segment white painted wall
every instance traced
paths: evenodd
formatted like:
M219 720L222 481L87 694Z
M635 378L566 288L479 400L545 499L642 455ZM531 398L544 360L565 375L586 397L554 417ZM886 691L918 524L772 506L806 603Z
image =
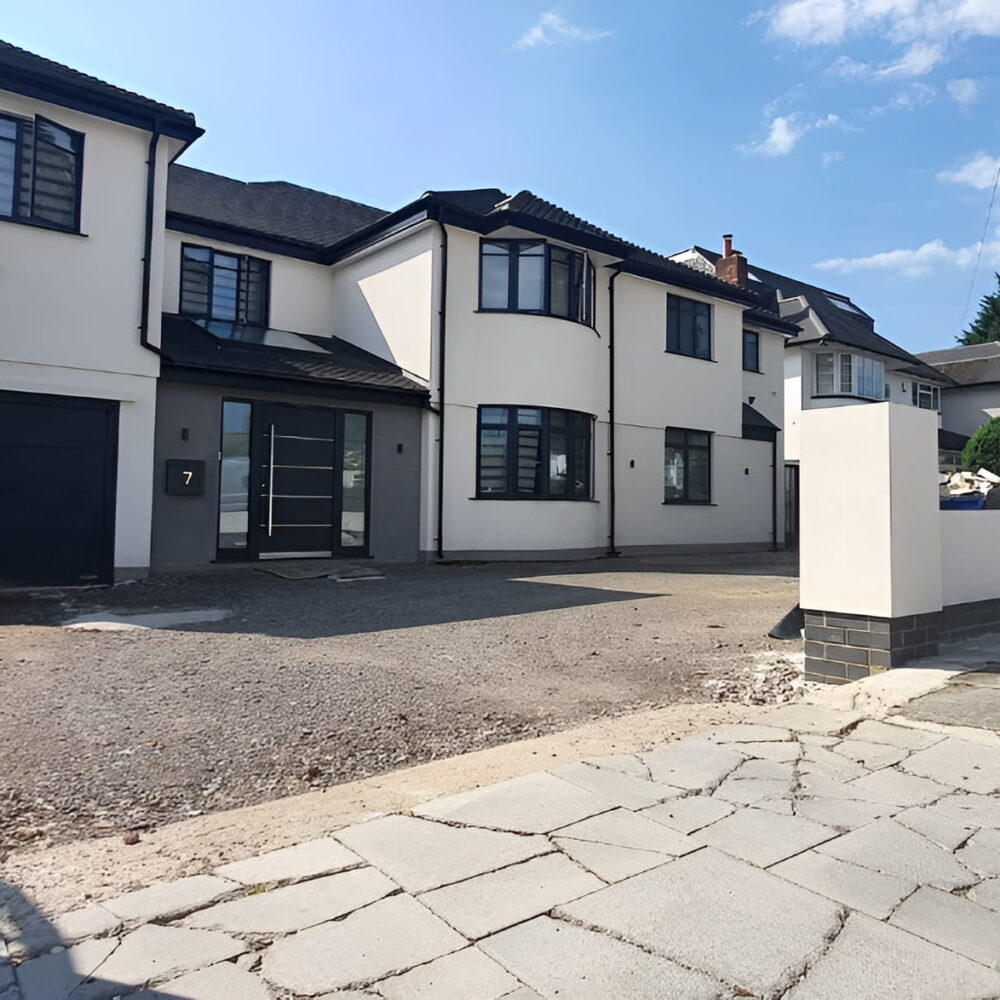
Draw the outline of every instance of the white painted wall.
M80 236L0 220L0 389L120 400L118 486L114 564L118 573L148 567L153 472L152 465L153 420L158 357L140 345L141 286L145 223L147 132L0 90L0 111L26 116L39 114L84 134ZM159 343L159 302L167 163L180 149L179 141L161 137L158 150L151 284L150 342Z
M962 603L1000 598L1000 510L982 510L978 511L940 511L940 520L942 551L942 574L943 598L945 606Z
M801 420L801 489L800 604L807 609L890 617L940 610L942 587L937 478L936 413L882 402L863 406L804 410Z
M992 418L984 410L1000 408L1000 386L992 384L959 387L942 390L941 399L941 425L947 430L970 436L981 426Z

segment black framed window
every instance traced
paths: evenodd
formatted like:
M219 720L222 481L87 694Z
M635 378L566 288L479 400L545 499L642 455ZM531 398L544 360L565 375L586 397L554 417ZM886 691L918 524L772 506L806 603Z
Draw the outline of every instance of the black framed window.
M270 265L268 261L244 255L230 254L207 247L184 244L182 248L180 306L180 313L193 317L266 327L268 319L269 281Z
M742 344L742 364L743 370L753 372L760 372L760 353L759 334L754 331L744 330Z
M66 128L39 116L32 119L0 114L0 217L71 231L79 231L83 146L84 134Z
M710 306L705 303L668 293L667 300L667 352L711 360L711 315Z
M592 417L588 414L565 410L533 407L481 406L478 411L478 453L477 498L498 499L591 499Z
M557 316L593 325L594 267L583 253L537 240L485 240L481 240L480 274L480 310L529 312Z
M711 503L711 465L712 433L704 431L674 428L667 428L665 432L664 489L664 503Z

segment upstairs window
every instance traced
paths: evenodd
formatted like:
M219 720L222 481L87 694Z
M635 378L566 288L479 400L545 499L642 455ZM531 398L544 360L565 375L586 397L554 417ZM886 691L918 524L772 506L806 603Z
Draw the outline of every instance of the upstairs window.
M591 495L591 453L592 419L590 415L572 411L531 407L483 406L479 408L477 497L481 499L589 499Z
M255 326L266 326L268 318L269 278L269 262L258 258L227 253L200 246L184 245L182 249L180 305L181 314L201 319L223 321Z
M911 394L912 404L921 408L928 409L939 410L939 388L928 384L913 382L911 386Z
M815 396L845 395L874 400L886 399L885 362L862 355L846 353L820 353L815 355Z
M537 240L482 240L481 245L480 284L480 310L527 312L557 316L592 325L593 309L594 268L583 253Z
M742 364L743 370L753 372L760 372L760 355L759 334L753 331L743 330L742 355Z
M667 352L711 360L711 313L709 305L701 302L672 294L667 295Z
M0 115L0 217L71 231L79 231L80 199L82 168L83 134L68 129L41 117L29 118Z

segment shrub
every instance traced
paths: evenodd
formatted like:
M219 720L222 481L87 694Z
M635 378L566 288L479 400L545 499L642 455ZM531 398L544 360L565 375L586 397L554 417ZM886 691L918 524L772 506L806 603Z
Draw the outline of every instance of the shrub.
M974 472L980 468L984 468L1000 476L1000 418L996 418L982 426L976 431L967 443L962 454L963 469Z

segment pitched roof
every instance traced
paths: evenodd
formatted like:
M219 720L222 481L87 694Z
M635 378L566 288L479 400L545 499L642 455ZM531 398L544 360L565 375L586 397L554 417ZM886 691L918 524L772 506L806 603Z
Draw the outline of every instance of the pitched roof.
M318 249L334 244L387 215L384 210L282 181L246 182L178 164L171 164L168 177L167 213L218 223L223 225L276 237Z
M774 290L782 300L802 297L809 307L784 314L783 319L792 322L801 322L808 314L809 309L815 312L829 336L825 336L820 332L802 332L788 341L788 346L828 340L909 363L915 373L927 377L939 377L939 374L928 368L919 358L876 332L873 319L845 295L762 268L750 262L749 271L761 284ZM720 253L698 246L691 247L714 266L721 257Z
M150 128L155 120L163 133L192 140L202 134L193 114L122 88L0 40L0 88L141 127Z
M941 373L949 377L959 385L974 385L1000 382L1000 342L992 342L982 344L972 345L921 353L918 357Z
M320 383L335 387L362 387L372 390L389 391L424 398L428 394L426 388L404 374L398 366L336 337L305 337L314 350L296 350L215 336L194 320L175 314L163 314L161 352L166 364L179 367L257 376L308 383ZM302 340L304 335L290 335Z

